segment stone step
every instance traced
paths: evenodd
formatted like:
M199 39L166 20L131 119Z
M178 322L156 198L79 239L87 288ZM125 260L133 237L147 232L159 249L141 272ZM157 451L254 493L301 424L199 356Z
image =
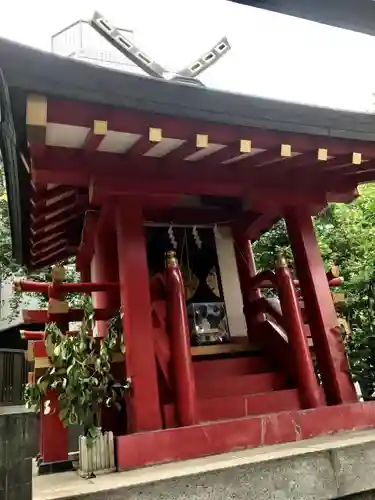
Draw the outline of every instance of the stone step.
M276 372L261 373L244 375L228 376L225 372L221 376L206 378L196 379L196 385L198 397L202 399L211 398L216 398L240 395L248 395L258 393L270 392L287 388L287 383L284 376L280 373Z
M277 391L254 394L240 395L204 399L199 401L200 412L202 421L212 421L221 420L242 418L253 415L258 415L281 412L291 410L297 410L301 408L297 389L286 389Z
M172 463L103 476L87 480L82 479L74 472L63 473L55 475L34 477L33 484L33 500L77 500L81 497L85 500L119 500L125 498L129 500L153 500L159 498L166 500L200 499L205 500L214 500L255 498L259 500L329 500L351 495L355 498L375 498L375 476L375 432L371 431L350 432L304 440L294 443L282 444L218 455L176 463Z
M231 376L253 374L268 372L272 370L272 366L267 358L259 354L246 356L227 357L216 359L208 359L202 360L198 359L193 361L194 372L198 380L212 378L225 375Z
M232 396L203 399L199 400L199 409L201 422L211 422L234 419L239 419L255 415L259 415L275 413L300 409L300 402L297 389L288 389L284 390L255 394L245 395L241 394ZM164 416L166 424L168 428L176 427L177 423L175 413L175 404L168 404L164 406Z

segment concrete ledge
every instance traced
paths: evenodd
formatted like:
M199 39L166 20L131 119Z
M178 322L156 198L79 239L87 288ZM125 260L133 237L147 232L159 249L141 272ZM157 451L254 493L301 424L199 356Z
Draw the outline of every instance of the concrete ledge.
M375 431L352 432L306 440L296 443L270 446L255 450L248 450L177 463L173 463L99 477L91 480L82 480L74 473L67 473L46 477L38 477L34 479L34 493L33 500L78 499L83 497L88 500L110 499L145 500L159 498L166 500L191 499L234 499L255 498L259 500L320 500L340 498L347 495L354 495L353 499L362 497L359 493L368 492L363 494L363 500L375 498L370 492L375 486Z
M35 454L36 432L36 421L35 414L17 406L11 406L7 407L0 407L0 500L31 500L32 496L32 458Z

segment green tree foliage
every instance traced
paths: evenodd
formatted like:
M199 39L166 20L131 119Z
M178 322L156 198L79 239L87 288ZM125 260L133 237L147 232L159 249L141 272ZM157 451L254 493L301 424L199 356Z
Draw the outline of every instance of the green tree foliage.
M366 395L370 395L375 390L375 184L370 184L360 188L360 196L351 204L332 204L320 215L315 218L314 222L319 244L327 270L334 264L338 264L340 268L340 274L344 279L344 284L340 289L346 293L346 304L344 313L348 320L351 328L351 334L347 344L353 375L360 383ZM276 252L281 251L285 252L292 260L290 248L284 222L280 221L254 244L257 265L262 269L273 267Z
M6 188L4 171L0 155L0 284L17 276L22 276L35 281L46 282L51 281L51 268L42 269L36 273L31 273L14 261L12 254L12 248L11 229L8 208L8 202ZM11 313L7 320L11 321L18 316L21 302L22 296L35 294L21 294L14 293L10 299ZM66 264L65 268L66 274L65 281L70 282L75 282L79 281L79 274L76 272L74 259L70 259ZM67 299L71 307L81 307L83 304L84 296L81 294L68 294ZM47 297L40 294L36 294L42 308L46 306Z
M12 257L12 250L11 231L8 210L8 201L7 197L4 172L2 167L1 158L0 156L0 283L4 281L14 274L19 272L20 268L15 263Z
M108 335L98 343L92 335L93 318L90 312L82 323L80 331L70 336L63 334L54 322L46 325L46 332L45 343L50 365L44 374L33 384L26 384L24 398L27 407L37 411L41 411L41 402L44 401L43 411L46 415L51 411L50 402L48 396L51 389L56 391L58 397L60 410L60 419L66 427L78 424L83 425L90 445L96 438L101 426L101 413L103 405L116 407L121 410L120 402L124 399L125 394L130 388L131 380L116 381L111 373L111 364L115 353L124 352L123 336L120 316L114 318L109 322Z

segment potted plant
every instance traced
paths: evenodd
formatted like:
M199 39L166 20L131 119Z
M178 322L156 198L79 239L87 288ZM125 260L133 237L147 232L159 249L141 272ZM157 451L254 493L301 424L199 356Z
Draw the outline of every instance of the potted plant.
M115 352L124 352L121 315L109 320L107 337L99 340L92 336L93 328L93 319L90 313L86 314L79 331L72 335L65 335L54 322L46 325L45 336L46 351L49 359L49 366L44 374L38 378L34 384L27 384L25 388L25 404L39 412L43 401L43 411L47 414L50 410L47 394L52 388L58 395L60 411L59 416L64 426L83 425L85 435L80 437L80 472L85 476L101 470L114 470L114 450L112 433L102 433L101 424L101 414L103 406L119 406L119 402L124 398L126 392L130 390L130 379L120 382L115 380L111 373L111 362Z

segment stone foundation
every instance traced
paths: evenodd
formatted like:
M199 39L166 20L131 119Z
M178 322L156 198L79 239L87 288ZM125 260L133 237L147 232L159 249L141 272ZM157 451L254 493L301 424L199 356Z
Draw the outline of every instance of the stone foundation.
M18 406L12 407L0 407L0 500L32 500L32 458L36 453L37 437L36 428L36 415Z
M305 440L289 444L269 446L255 450L247 450L171 464L167 464L114 474L85 481L72 472L63 477L58 485L58 476L47 478L36 478L34 500L77 500L81 498L85 500L153 500L159 498L166 500L226 500L230 499L285 500L333 500L339 498L346 498L354 500L375 500L375 431L351 432Z

